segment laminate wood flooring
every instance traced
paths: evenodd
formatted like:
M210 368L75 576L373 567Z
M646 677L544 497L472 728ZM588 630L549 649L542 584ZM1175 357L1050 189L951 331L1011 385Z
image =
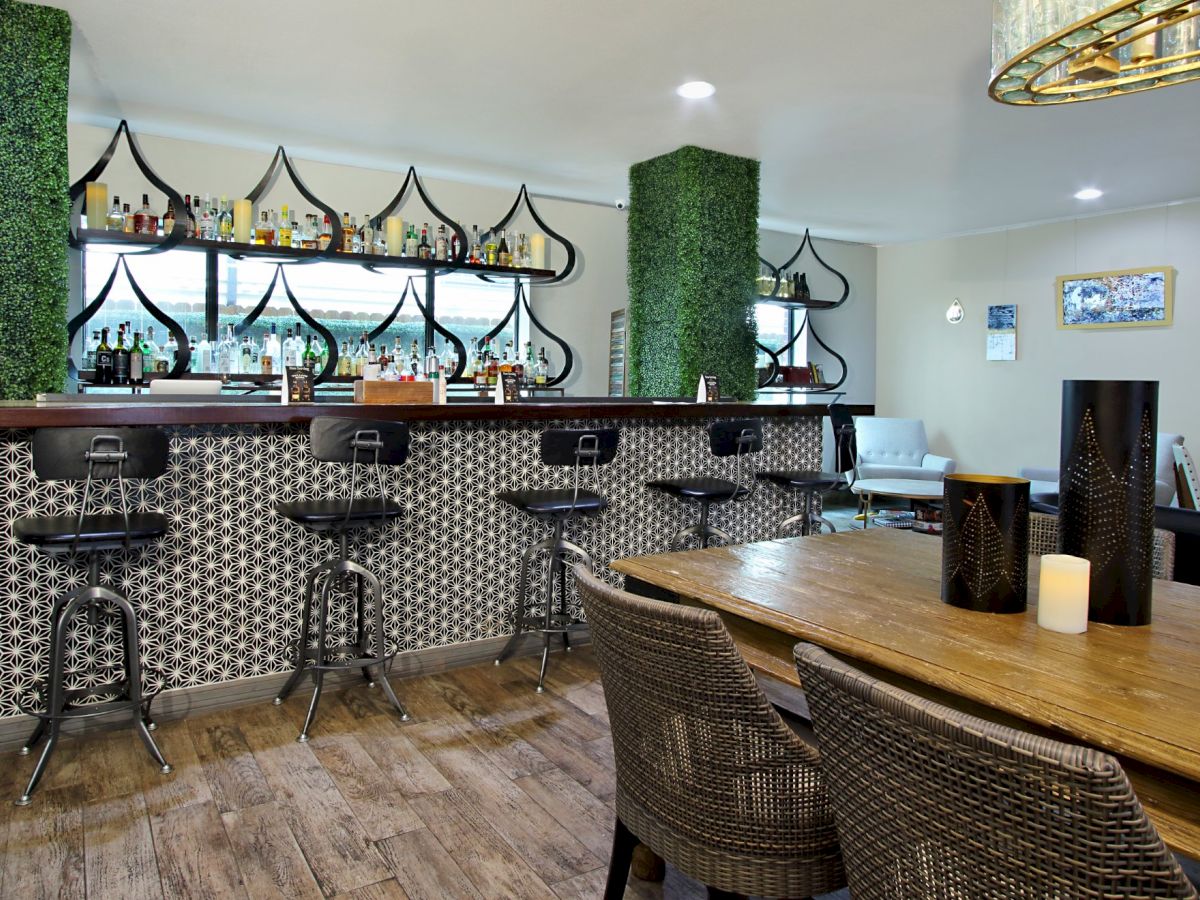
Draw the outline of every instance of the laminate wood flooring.
M123 729L64 740L29 808L10 805L33 765L33 757L0 755L0 898L361 898L541 898L563 900L602 897L610 849L615 785L612 750L599 676L589 647L554 656L546 694L535 694L536 665L527 659L392 682L414 715L401 724L378 690L359 685L324 694L309 744L295 742L309 696L301 689L281 708L266 702L161 724L155 735L174 772L162 777L133 732ZM628 898L703 898L705 889L670 869L664 884L629 881Z

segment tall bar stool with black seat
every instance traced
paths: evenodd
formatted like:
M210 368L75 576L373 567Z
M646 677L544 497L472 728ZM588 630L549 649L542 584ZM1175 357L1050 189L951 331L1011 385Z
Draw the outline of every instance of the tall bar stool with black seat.
M403 722L410 717L387 680L386 670L397 651L387 649L381 584L373 573L349 559L348 538L350 532L381 528L402 514L402 508L387 495L382 467L402 465L409 455L410 433L405 423L323 416L312 419L310 427L311 452L318 461L348 464L352 479L346 496L278 503L275 510L285 518L312 531L337 540L338 554L308 571L301 616L300 634L296 644L294 670L274 702L277 706L287 698L307 671L312 673L315 687L298 741L306 743L317 711L326 672L359 669L370 687L377 683L370 670L378 666L378 682ZM354 610L352 643L344 632L333 640L336 629L333 613L340 585L344 585L352 580ZM366 466L375 471L379 497L362 496L359 491L359 471ZM367 633L367 606L373 607L372 634ZM312 642L312 618L316 618L316 642Z
M566 652L570 650L568 628L580 622L569 614L566 555L579 557L590 568L593 563L588 553L564 537L567 522L580 517L598 515L608 507L608 499L599 493L599 466L609 464L616 458L620 432L616 429L549 429L541 434L540 453L543 464L550 466L572 466L574 470L572 488L502 491L496 497L539 520L551 522L552 535L529 546L521 556L517 598L513 618L513 634L495 661L497 666L510 657L526 633L536 631L543 634L543 650L536 692L543 692L553 634L560 635ZM539 600L529 595L529 568L532 561L542 551L548 552L549 563L543 595ZM581 476L586 468L595 491L583 488ZM558 589L557 610L555 600L555 585Z
M688 503L699 503L699 522L682 529L673 536L670 545L672 550L680 549L690 537L696 538L700 547L705 549L714 537L729 545L735 543L732 535L709 523L710 509L713 504L747 500L753 493L755 481L753 474L744 472L744 464L750 454L761 452L763 448L762 423L758 418L715 422L708 427L710 447L713 456L720 458L734 457L733 480L707 476L663 479L647 482L647 487L666 493Z
M855 429L852 416L845 404L829 404L829 413L835 441L835 468L833 472L801 470L771 470L757 473L757 478L783 489L796 492L801 499L800 512L780 522L779 531L783 532L798 524L802 536L807 536L825 527L832 533L837 532L832 522L815 511L816 497L853 484L856 473L855 467L856 451L854 440ZM849 480L844 476L851 472Z
M149 714L154 692L144 691L135 609L126 597L100 584L101 553L113 550L131 550L161 538L169 531L169 519L158 512L130 512L126 495L126 479L154 479L166 472L169 442L165 431L146 428L58 428L36 430L31 440L34 474L41 480L85 481L78 514L22 517L13 522L15 538L47 554L82 556L88 565L88 584L57 599L51 610L52 633L47 680L36 687L41 707L22 703L22 710L40 720L20 752L26 756L45 736L46 742L23 794L14 803L28 806L56 745L63 721L119 712L130 714L138 733L163 775L172 771L150 733L155 726ZM123 661L120 667L70 669L67 653L68 637L81 615L94 630L103 620L119 619ZM116 481L119 511L90 514L87 510L95 483Z

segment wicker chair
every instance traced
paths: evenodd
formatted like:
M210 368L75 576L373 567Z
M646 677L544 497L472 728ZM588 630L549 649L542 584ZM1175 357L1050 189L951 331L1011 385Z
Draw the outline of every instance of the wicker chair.
M829 801L821 782L817 751L794 735L764 697L716 613L637 597L609 587L580 565L574 572L592 633L611 724L617 775L617 823L605 898L623 897L634 846L640 841L683 873L708 885L711 891L784 897L802 897L837 890L846 884Z
M849 667L815 646L801 643L795 649L796 665L810 704L843 848L852 896L857 900L928 898L1197 898L1196 892L1146 816L1117 760L1105 753L1028 734L963 714L907 693Z
M1031 512L1029 517L1030 533L1029 555L1040 556L1058 553L1058 517L1047 513ZM1154 534L1152 557L1152 576L1157 579L1170 580L1174 577L1176 536L1173 532L1156 527Z

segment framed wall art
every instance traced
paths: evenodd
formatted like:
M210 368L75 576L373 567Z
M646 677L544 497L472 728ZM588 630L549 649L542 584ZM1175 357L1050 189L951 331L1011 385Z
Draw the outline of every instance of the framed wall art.
M1055 281L1059 329L1087 329L1129 327L1168 326L1172 323L1175 270L1169 266L1061 276Z
M986 359L990 361L1016 361L1016 351L1017 306L1012 304L988 305L987 310L987 348Z

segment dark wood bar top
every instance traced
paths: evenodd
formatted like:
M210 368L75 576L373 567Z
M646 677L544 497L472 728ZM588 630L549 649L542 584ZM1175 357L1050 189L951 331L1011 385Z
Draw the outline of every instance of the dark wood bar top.
M705 404L628 399L613 401L585 398L500 405L492 403L453 403L442 405L390 404L362 404L331 402L284 405L280 403L206 400L165 402L145 400L118 402L0 401L0 428L25 428L79 426L306 424L315 416L324 415L404 421L518 421L572 419L608 419L639 418L692 420L719 417L824 417L829 411L825 403L787 405L726 402ZM848 407L855 416L875 413L872 405L853 404Z

